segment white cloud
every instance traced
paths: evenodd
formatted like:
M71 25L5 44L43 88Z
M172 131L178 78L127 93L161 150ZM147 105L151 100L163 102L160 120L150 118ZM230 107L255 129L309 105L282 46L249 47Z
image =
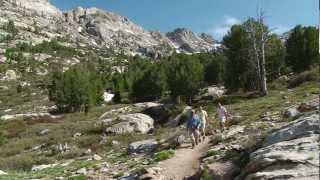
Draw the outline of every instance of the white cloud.
M224 22L224 24L227 25L231 26L236 24L240 24L242 22L238 19L230 16L225 16L224 19L225 17Z
M221 40L228 32L232 26L236 24L240 24L241 22L240 20L234 17L230 16L224 16L223 23L219 24L208 30L208 34L209 33L213 35L215 39Z

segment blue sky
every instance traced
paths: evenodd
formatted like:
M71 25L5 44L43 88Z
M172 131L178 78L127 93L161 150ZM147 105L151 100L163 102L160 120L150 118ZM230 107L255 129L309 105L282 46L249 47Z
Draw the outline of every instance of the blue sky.
M249 17L256 16L257 4L261 4L267 13L266 23L272 28L276 28L276 33L281 33L286 31L298 24L307 25L316 25L318 21L318 0L51 0L51 3L63 10L71 9L78 6L87 7L95 7L114 12L127 17L134 22L149 30L159 30L163 32L171 31L178 27L185 27L191 29L196 32L205 32L211 34L217 39L221 39L227 32L231 25L239 23Z

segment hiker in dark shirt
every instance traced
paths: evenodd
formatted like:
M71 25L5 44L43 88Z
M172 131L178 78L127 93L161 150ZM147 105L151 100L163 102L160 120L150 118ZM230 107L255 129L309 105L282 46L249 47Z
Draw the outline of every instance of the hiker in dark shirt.
M194 148L197 144L198 146L200 133L199 130L199 129L201 122L200 124L200 119L199 117L193 109L192 111L192 115L190 119L188 120L187 124L187 128L188 134L189 134L192 141L192 148Z

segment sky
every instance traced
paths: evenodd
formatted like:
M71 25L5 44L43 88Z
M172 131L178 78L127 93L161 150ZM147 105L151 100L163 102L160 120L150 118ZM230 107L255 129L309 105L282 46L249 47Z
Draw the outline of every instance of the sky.
M265 21L274 32L280 34L289 30L298 24L315 26L318 22L318 0L52 0L50 2L62 10L69 10L78 6L87 7L95 7L109 11L111 11L128 18L135 23L149 30L158 30L162 32L167 32L179 27L188 28L198 33L203 32L211 34L216 39L220 40L228 31L232 25L241 23L249 17L256 17L259 4L266 13L266 17Z

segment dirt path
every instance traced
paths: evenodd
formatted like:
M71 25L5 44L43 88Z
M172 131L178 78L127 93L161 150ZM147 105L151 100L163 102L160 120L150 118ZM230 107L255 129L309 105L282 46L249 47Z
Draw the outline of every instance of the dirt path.
M205 141L201 143L193 149L191 149L191 145L185 145L180 149L176 150L175 156L173 158L160 162L158 166L163 169L161 174L163 174L167 180L181 180L187 177L193 176L199 170L200 164L200 158L207 152L209 145L209 137L207 137Z

